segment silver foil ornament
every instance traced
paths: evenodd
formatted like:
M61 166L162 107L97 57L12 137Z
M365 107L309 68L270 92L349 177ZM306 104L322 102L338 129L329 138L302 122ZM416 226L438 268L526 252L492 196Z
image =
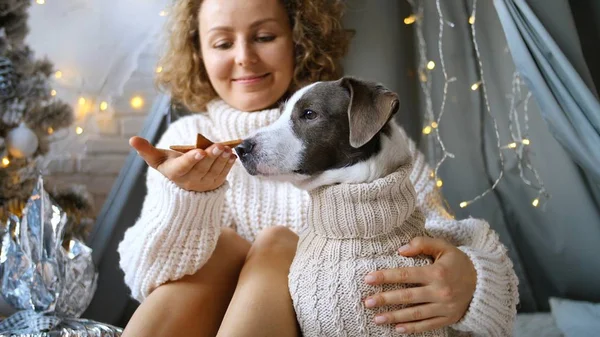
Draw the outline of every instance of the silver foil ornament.
M0 293L8 304L18 310L27 310L42 314L50 314L63 319L80 317L91 301L96 289L97 275L92 258L92 250L79 238L73 237L64 242L64 232L68 221L66 213L55 203L43 187L43 180L40 176L26 205L21 219L11 214L5 226L0 226L1 243L0 252Z
M0 322L0 336L23 337L115 337L119 337L122 333L122 329L114 326L85 319L81 319L64 317L60 317L39 313L32 311L21 311Z
M64 256L65 270L61 291L55 312L60 315L70 317L79 317L86 309L90 303L96 290L97 280L97 275L92 258L92 249L77 239L71 239L66 250L61 247Z
M64 273L64 260L61 245L67 219L66 215L57 205L53 204L49 196L43 188L43 179L39 177L32 194L27 202L21 220L10 217L7 224L8 232L4 235L3 244L2 281L1 288L4 299L17 310L33 310L39 312L54 311L62 285L62 280ZM5 244L8 240L8 247L4 254Z

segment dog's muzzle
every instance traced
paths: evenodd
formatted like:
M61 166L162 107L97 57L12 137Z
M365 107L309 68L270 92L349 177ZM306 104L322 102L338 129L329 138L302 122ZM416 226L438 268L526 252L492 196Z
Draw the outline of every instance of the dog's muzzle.
M255 146L255 142L251 139L245 139L241 144L236 147L235 146L235 150L241 159L246 158L251 154Z
M249 174L253 175L257 174L256 162L255 162L253 153L255 148L256 143L253 139L249 138L244 140L241 144L234 148L243 165L246 169Z

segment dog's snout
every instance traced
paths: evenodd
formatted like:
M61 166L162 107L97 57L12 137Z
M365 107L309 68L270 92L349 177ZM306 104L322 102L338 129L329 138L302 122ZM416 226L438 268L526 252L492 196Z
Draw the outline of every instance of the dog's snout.
M236 147L235 148L235 149L239 156L243 157L251 153L254 148L255 144L254 140L249 139L245 139L241 144Z

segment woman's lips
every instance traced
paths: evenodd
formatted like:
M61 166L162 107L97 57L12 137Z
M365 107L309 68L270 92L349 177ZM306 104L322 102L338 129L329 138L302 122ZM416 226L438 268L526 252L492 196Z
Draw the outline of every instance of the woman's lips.
M242 84L253 84L258 82L262 80L267 77L271 73L265 73L267 74L252 76L246 76L233 79L233 83L234 82Z

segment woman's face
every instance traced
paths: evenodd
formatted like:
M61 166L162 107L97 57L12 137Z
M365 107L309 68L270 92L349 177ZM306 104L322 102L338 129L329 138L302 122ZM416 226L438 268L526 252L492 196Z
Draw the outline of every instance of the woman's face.
M244 111L254 111L266 108L277 102L287 90L293 78L294 64L294 48L291 27L286 11L280 0L204 0L200 8L199 17L199 26L201 53L211 84L219 96L232 107Z

